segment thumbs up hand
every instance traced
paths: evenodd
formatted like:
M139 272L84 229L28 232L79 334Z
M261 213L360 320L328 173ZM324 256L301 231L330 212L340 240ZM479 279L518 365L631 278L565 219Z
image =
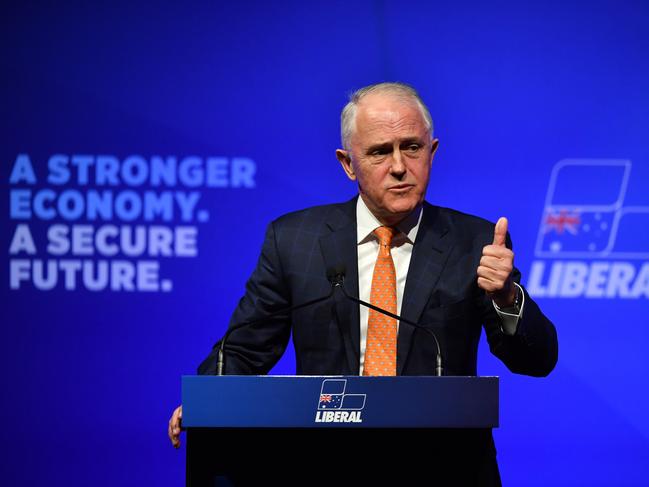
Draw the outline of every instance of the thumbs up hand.
M483 248L482 255L477 272L478 277L477 282L478 286L485 291L500 308L513 306L515 301L516 291L512 277L514 253L506 247L506 239L508 224L507 218L501 217L495 225L493 243Z

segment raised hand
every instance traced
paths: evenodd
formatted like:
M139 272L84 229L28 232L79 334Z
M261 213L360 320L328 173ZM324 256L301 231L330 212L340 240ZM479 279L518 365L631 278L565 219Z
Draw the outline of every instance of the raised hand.
M508 221L505 217L501 217L497 222L494 231L493 243L484 247L479 265L477 271L477 283L480 288L484 290L499 307L509 307L514 305L517 290L513 284L512 277L514 254L511 250L506 247L506 238L508 226Z

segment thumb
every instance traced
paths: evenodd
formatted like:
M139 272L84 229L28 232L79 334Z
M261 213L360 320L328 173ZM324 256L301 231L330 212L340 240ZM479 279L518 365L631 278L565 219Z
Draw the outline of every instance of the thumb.
M506 217L501 217L497 222L495 227L494 234L493 245L500 246L505 246L506 238L508 227L508 221Z

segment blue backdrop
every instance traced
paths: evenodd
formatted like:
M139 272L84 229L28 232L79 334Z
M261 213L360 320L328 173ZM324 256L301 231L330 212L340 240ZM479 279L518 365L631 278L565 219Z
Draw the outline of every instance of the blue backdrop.
M649 477L649 421L647 417L649 258L649 63L649 6L644 2L400 2L388 0L348 2L135 3L22 5L2 8L0 89L1 279L3 453L0 457L0 478L5 485L178 485L183 482L184 451L173 451L165 434L169 415L180 399L180 375L191 374L224 330L256 260L267 222L283 213L311 205L346 200L356 193L333 155L339 144L339 113L350 90L381 80L401 80L416 86L431 109L440 141L427 200L492 219L507 215L523 280L559 329L560 361L550 378L536 379L512 375L481 346L479 373L501 375L501 426L495 433L505 486L646 485ZM293 354L289 351L273 372L294 372Z

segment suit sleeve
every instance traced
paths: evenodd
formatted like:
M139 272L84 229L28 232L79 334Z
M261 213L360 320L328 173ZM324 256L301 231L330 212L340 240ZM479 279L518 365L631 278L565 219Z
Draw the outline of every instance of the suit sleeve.
M558 343L556 330L553 324L542 312L537 304L532 299L522 285L521 287L525 295L525 305L515 333L507 336L502 330L500 320L489 298L485 294L482 308L485 331L491 352L501 360L514 373L539 377L546 376L554 369L558 359ZM519 270L515 268L513 272L514 281L520 284L521 274ZM507 239L507 246L511 248L511 241L508 234Z
M290 306L290 295L285 282L277 246L276 230L272 222L267 229L261 253L255 269L246 284L246 292L239 302L231 318L229 325L230 329L241 325L229 335L225 347L225 360L224 373L238 375L256 375L267 374L283 354L289 340L291 327L289 313L284 313L271 317L267 316ZM220 340L214 346L211 352L198 368L198 373L202 375L215 374L218 351ZM259 323L248 326L242 324L260 320Z

